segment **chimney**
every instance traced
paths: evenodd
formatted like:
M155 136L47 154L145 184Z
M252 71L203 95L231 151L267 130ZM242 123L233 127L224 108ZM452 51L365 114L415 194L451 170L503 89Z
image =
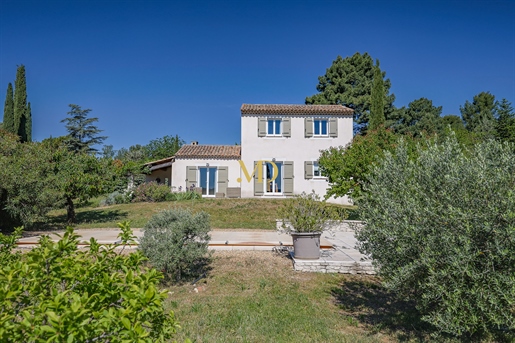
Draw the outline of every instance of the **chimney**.
M191 141L191 145L198 145L198 141Z

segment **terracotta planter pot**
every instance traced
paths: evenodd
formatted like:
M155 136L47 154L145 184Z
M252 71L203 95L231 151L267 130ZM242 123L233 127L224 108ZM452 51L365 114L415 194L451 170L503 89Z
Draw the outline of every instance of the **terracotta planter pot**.
M293 241L294 253L294 257L298 259L319 259L320 255L320 242L321 232L310 232L306 233L291 233Z

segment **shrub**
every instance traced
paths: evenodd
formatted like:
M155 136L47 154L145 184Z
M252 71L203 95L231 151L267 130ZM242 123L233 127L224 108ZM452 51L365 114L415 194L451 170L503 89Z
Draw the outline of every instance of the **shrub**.
M338 211L337 207L333 206L321 201L319 196L314 191L311 193L303 193L288 199L284 200L283 205L280 209L278 214L283 220L283 227L287 233L296 232L300 233L315 232L321 232L329 226L329 224L335 220L341 220L346 218L344 211Z
M199 193L192 191L186 190L188 191L182 192L175 192L171 193L169 200L174 201L196 200L203 198L202 197Z
M176 208L162 211L154 215L143 228L144 234L140 241L140 248L144 255L148 257L151 264L156 268L164 273L167 278L178 281L184 278L197 276L201 274L203 268L208 261L210 254L208 250L208 244L210 239L209 232L210 230L208 213L200 212L193 214L188 210Z
M107 206L117 204L123 204L128 203L130 202L132 197L130 193L123 193L116 191L115 192L108 194L106 198L101 201L100 202L100 206Z
M469 151L464 151L453 137L440 145L436 144L418 148L419 158L410 161L406 146L398 147L394 154L386 153L385 159L373 170L366 188L368 195L358 203L360 217L366 221L366 226L357 232L360 251L370 256L377 266L388 287L401 295L415 300L424 320L432 324L441 331L464 337L514 332L515 324L515 146L492 141L479 144Z
M149 183L144 183L135 188L133 192L133 202L158 202L165 201L171 192L169 186L163 184L159 184L155 182L147 182Z
M159 291L156 286L163 275L154 269L144 268L142 264L145 259L141 253L137 252L126 255L116 252L114 247L109 248L101 247L94 239L90 240L89 249L78 250L77 245L79 241L72 228L68 229L58 242L53 242L47 237L40 238L39 246L24 254L11 254L11 259L3 259L0 273L0 342L164 342L171 338L178 326L173 314L166 314L163 307L167 291ZM119 224L123 232L118 236L124 245L129 243L133 237L128 223ZM2 242L13 242L3 238Z

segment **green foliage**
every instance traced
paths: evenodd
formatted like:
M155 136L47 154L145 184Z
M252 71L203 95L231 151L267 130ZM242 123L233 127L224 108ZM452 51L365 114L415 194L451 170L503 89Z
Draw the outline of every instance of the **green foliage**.
M200 275L210 256L208 249L210 225L209 224L209 215L204 212L200 212L193 214L188 210L177 208L162 211L154 215L144 226L144 234L140 241L140 248L145 256L149 258L151 264L157 269L162 271L167 278L174 279L178 281L187 277L194 277Z
M13 133L15 133L19 136L21 141L24 142L31 141L31 137L28 135L27 128L31 126L31 114L27 105L27 97L26 82L25 69L24 65L20 65L17 70L15 82L14 97L14 110Z
M329 205L322 201L319 196L314 190L312 193L302 193L291 198L284 200L283 204L278 213L283 222L282 226L285 231L289 233L294 232L300 233L317 232L321 232L328 227L331 221L344 219L345 215L344 211L338 211L337 207Z
M3 128L3 130L5 130L11 133L16 134L14 127L14 101L13 88L11 83L8 84L8 85L6 97L4 105Z
M176 153L185 142L177 134L175 137L169 136L165 136L151 141L144 147L145 153L145 157L148 161L153 160L158 160L172 156Z
M15 136L3 131L0 134L0 177L3 191L0 198L3 203L2 208L6 210L13 219L13 223L6 223L11 227L3 227L7 224L2 220L2 229L10 229L19 222L27 228L31 228L35 222L45 222L47 213L52 209L67 206L69 223L75 220L75 206L85 201L91 197L108 191L112 185L113 171L109 161L99 160L88 154L71 152L59 144L60 139L49 139L42 143L28 143L20 144Z
M175 334L178 325L172 313L167 314L164 309L164 302L167 297L166 291L159 291L157 285L163 274L153 269L144 268L144 258L139 251L128 255L116 252L115 247L106 248L100 246L93 238L89 243L89 249L78 250L79 237L69 227L59 242L53 242L47 237L40 238L39 246L24 254L11 254L11 260L3 260L0 272L0 341L7 342L166 342ZM130 244L133 236L128 223L122 223L119 237L123 245Z
M107 206L117 204L123 204L131 202L132 198L132 197L131 193L124 193L116 191L113 192L109 194L108 194L106 198L100 201L100 206Z
M397 111L397 115L393 124L390 125L395 131L401 134L408 134L415 137L422 137L426 135L433 135L442 131L442 126L443 122L440 116L442 112L442 106L435 107L430 99L420 98L409 103L407 108L402 108ZM458 123L452 122L455 126Z
M356 135L350 145L345 146L333 147L322 151L319 159L319 163L322 175L327 177L329 182L329 187L326 194L326 199L332 196L339 197L349 195L354 199L358 199L362 193L362 186L367 179L367 175L372 169L374 164L378 162L384 155L384 151L393 151L397 145L400 138L391 131L381 128L377 130L368 132L366 136ZM412 145L414 141L410 136L403 138Z
M467 152L453 137L442 144L432 144L417 147L417 159L410 157L406 144L401 145L392 153L387 153L374 169L365 188L368 195L358 202L359 216L365 220L366 226L357 232L358 245L361 252L371 257L388 287L400 296L413 299L423 315L423 319L444 332L470 339L475 335L490 333L496 335L513 334L515 329L515 232L515 146L491 141L480 143Z
M112 170L109 161L101 160L92 155L82 152L75 152L61 148L53 153L53 163L55 175L55 182L54 186L61 198L65 201L67 209L67 217L69 223L75 223L75 208L77 203L83 203L90 198L104 193L108 191L112 185Z
M149 182L141 184L133 190L133 202L159 202L163 201L170 200L171 196L171 192L170 187L164 184L159 184L156 182Z
M82 110L80 106L73 104L69 104L70 110L67 114L71 117L60 121L66 123L65 127L68 132L68 136L67 145L70 150L76 152L84 152L89 153L98 151L93 146L102 143L107 137L97 135L102 131L93 124L98 121L98 118L88 118L88 115L91 109Z
M385 124L384 105L384 99L385 95L384 86L383 76L380 69L379 65L379 61L377 59L376 64L374 71L373 85L371 93L371 104L370 119L368 129L370 130L374 130Z
M493 138L494 134L495 126L494 112L495 106L495 96L488 92L481 92L473 97L472 104L467 100L464 106L460 106L460 111L467 130L479 133L483 136L483 139Z
M202 199L202 195L197 192L193 191L186 191L182 192L172 192L168 198L167 200L176 201L197 200Z
M11 230L14 226L22 224L27 228L31 228L35 222L45 222L47 212L63 203L55 187L58 181L52 161L52 152L40 143L29 143L21 144L17 135L10 134L3 130L0 134L0 178L3 191L1 208L5 211L0 226L4 230ZM5 218L7 214L10 218Z
M497 138L502 141L506 141L510 142L515 143L515 112L513 111L513 107L511 107L511 103L506 100L507 99L502 99L501 102L497 102L496 107L497 121L496 126L496 130Z
M359 128L362 132L366 131L366 125L368 124L371 107L371 95L375 69L372 57L367 53L361 54L357 52L352 56L344 59L339 55L333 62L330 68L326 69L326 74L318 78L319 82L316 88L319 93L305 99L305 104L340 104L354 109L355 120ZM389 118L394 109L393 104L395 97L393 94L389 94L391 83L389 79L383 81L384 93L384 106L386 118ZM383 79L387 73L382 72Z

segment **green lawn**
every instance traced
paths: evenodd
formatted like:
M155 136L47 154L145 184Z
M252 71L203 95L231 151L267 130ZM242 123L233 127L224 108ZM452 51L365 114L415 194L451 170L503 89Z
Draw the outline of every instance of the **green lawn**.
M205 199L152 203L135 203L115 205L100 207L95 204L99 201L91 201L89 205L76 209L77 217L77 222L73 227L80 228L116 228L119 221L130 220L133 228L142 228L152 215L164 209L177 207L188 208L193 212L204 211L210 215L211 227L215 229L275 229L275 221L278 217L277 212L283 200L279 199ZM66 226L66 210L51 211L49 226L53 228L61 228Z
M430 339L430 332L426 330L412 304L397 301L381 287L377 277L295 272L292 268L291 259L268 251L217 251L207 277L199 281L196 285L186 284L167 287L169 294L168 306L172 309L181 324L182 330L177 338L179 342L187 338L195 342L359 342L424 342Z
M117 227L117 223L124 220L130 220L133 228L143 227L152 215L164 209L177 207L188 208L194 212L204 211L210 214L211 228L232 229L274 229L277 216L277 209L281 204L281 200L265 199L201 199L199 200L192 200L154 203L136 203L124 204L101 207L91 205L83 207L77 209L77 219L76 228L110 228ZM66 219L66 210L58 210L50 213L50 227L65 227Z

